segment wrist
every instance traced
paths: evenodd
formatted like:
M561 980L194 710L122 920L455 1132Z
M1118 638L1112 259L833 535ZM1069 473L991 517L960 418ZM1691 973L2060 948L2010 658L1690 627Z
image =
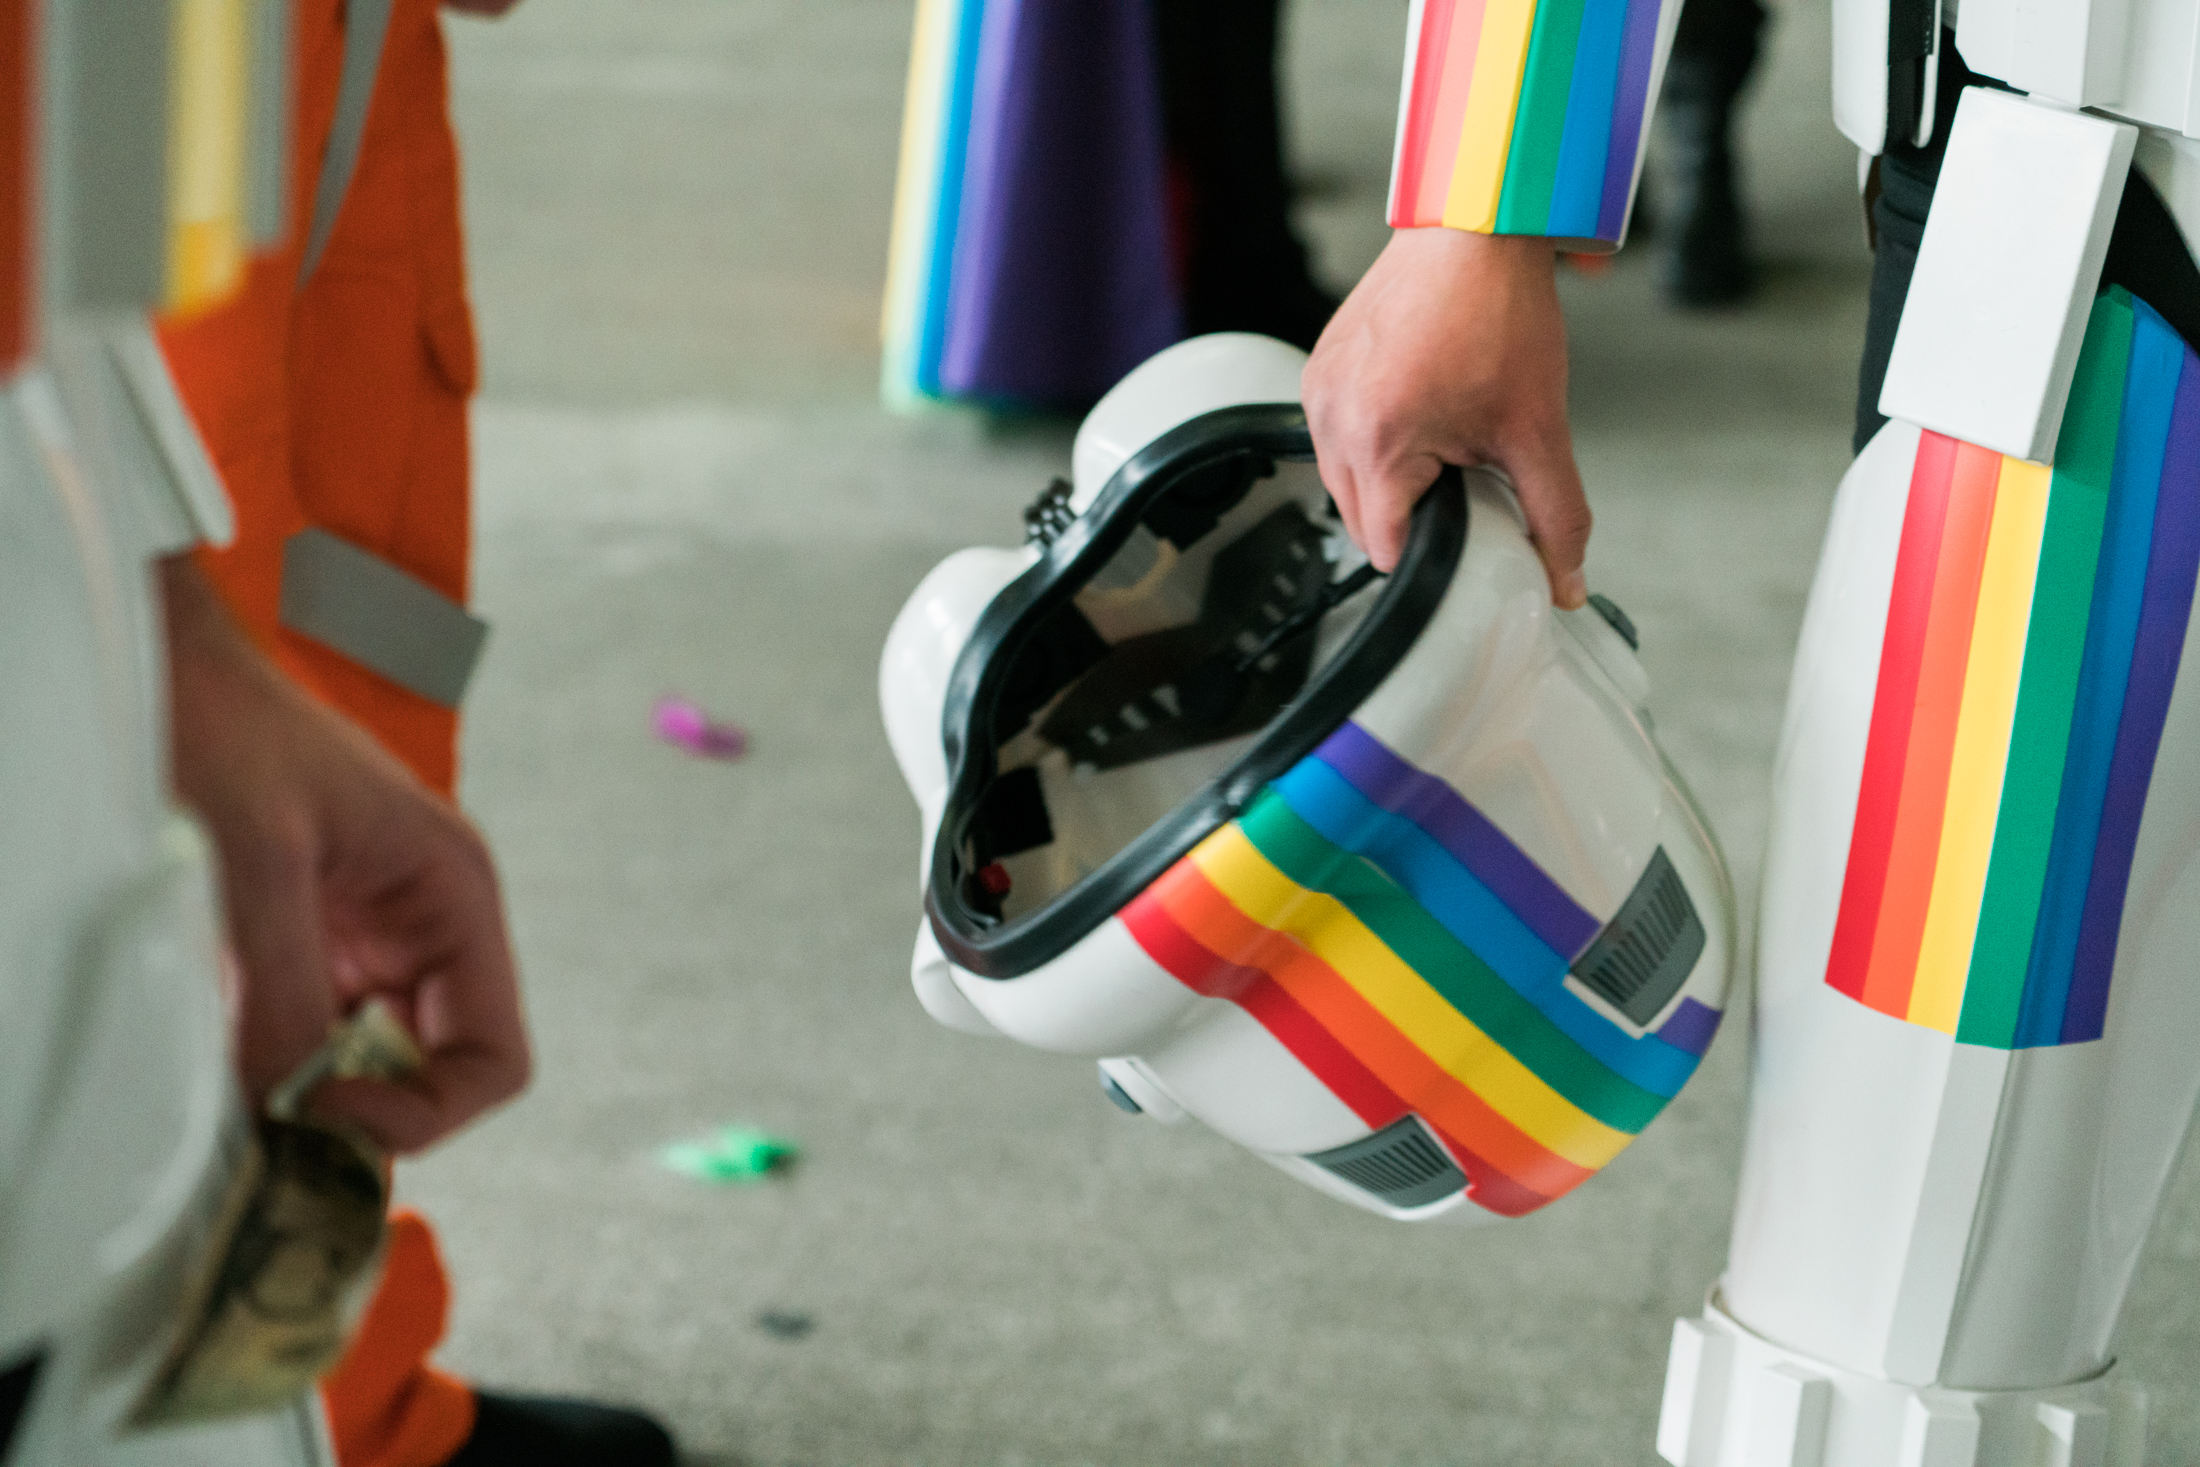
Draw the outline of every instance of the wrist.
M188 803L197 804L208 770L210 752L238 734L239 710L253 706L265 695L272 669L249 641L189 552L156 561L169 681L169 712L172 766L178 790Z
M1554 241L1543 236L1488 234L1435 225L1393 230L1393 248L1427 265L1464 275L1493 276L1525 280L1555 278L1557 249Z

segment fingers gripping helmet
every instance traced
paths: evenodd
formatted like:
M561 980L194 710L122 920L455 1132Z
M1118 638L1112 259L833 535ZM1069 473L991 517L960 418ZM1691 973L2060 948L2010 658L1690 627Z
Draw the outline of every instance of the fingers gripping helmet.
M1493 473L1447 469L1418 506L1400 565L1379 577L1343 533L1318 476L1298 395L1303 353L1262 337L1220 334L1181 343L1139 367L1094 408L1076 437L1073 484L1058 483L1031 508L1025 547L960 551L926 577L891 628L881 672L882 709L897 759L922 811L924 917L912 971L921 1002L942 1023L1099 1059L1103 1086L1120 1105L1171 1120L1189 1114L1313 1186L1375 1212L1402 1218L1520 1216L1573 1189L1619 1152L1688 1080L1720 1020L1732 949L1732 896L1714 840L1652 738L1631 628L1613 606L1557 612L1507 486Z

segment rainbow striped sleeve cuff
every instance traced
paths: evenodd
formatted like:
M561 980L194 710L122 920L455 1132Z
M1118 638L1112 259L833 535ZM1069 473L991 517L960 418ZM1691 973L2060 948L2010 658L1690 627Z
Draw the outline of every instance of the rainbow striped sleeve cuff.
M1539 236L1617 246L1627 222L1663 47L1679 0L1412 0L1389 212L1393 227L1446 226L1475 232Z
M2102 1036L2139 826L2182 655L2200 562L2200 359L2153 310L2116 289L2095 301L2051 469L1925 432L1914 461L1844 886L1825 981L1868 1007L1969 1043L2007 1049L2082 1043Z

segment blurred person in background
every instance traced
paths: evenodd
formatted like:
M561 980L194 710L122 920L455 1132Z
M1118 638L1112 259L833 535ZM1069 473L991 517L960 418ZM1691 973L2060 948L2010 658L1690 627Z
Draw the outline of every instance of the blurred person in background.
M448 108L445 50L436 0L296 0L292 227L281 245L250 260L242 294L215 312L164 324L160 342L237 510L237 539L225 549L200 549L196 571L255 646L318 704L342 715L403 765L380 776L418 790L471 835L455 808L460 695L484 630L466 611L470 524L467 402L476 382L475 344L464 276L457 151ZM352 1347L322 1388L341 1467L667 1467L674 1455L664 1429L641 1414L582 1402L483 1392L427 1363L445 1331L450 1288L431 1226L417 1212L395 1212L385 1273ZM295 822L276 785L227 780L200 804L222 841L233 893L256 867L305 856L256 838ZM252 982L316 958L309 873L291 870L303 908L230 903L241 960ZM263 1086L284 1074L287 1057L246 1049L247 1080ZM517 0L447 0L451 9L500 16ZM494 879L475 895L495 913Z

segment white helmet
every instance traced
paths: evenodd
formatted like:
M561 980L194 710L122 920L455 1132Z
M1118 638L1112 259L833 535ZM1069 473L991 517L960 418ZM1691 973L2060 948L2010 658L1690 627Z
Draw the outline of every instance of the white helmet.
M1226 333L1183 342L1139 367L1094 408L1076 437L1073 485L1057 482L1028 513L1030 544L956 553L925 578L891 628L880 675L890 742L924 816L924 908L913 969L920 1000L944 1024L1099 1059L1103 1088L1121 1106L1172 1120L1188 1113L1317 1188L1394 1218L1519 1216L1572 1189L1630 1142L1692 1074L1720 1019L1733 949L1732 893L1712 835L1652 738L1631 626L1611 603L1558 612L1507 485L1495 472L1447 469L1418 507L1400 566L1381 578L1344 535L1317 474L1298 390L1304 354L1267 338Z

